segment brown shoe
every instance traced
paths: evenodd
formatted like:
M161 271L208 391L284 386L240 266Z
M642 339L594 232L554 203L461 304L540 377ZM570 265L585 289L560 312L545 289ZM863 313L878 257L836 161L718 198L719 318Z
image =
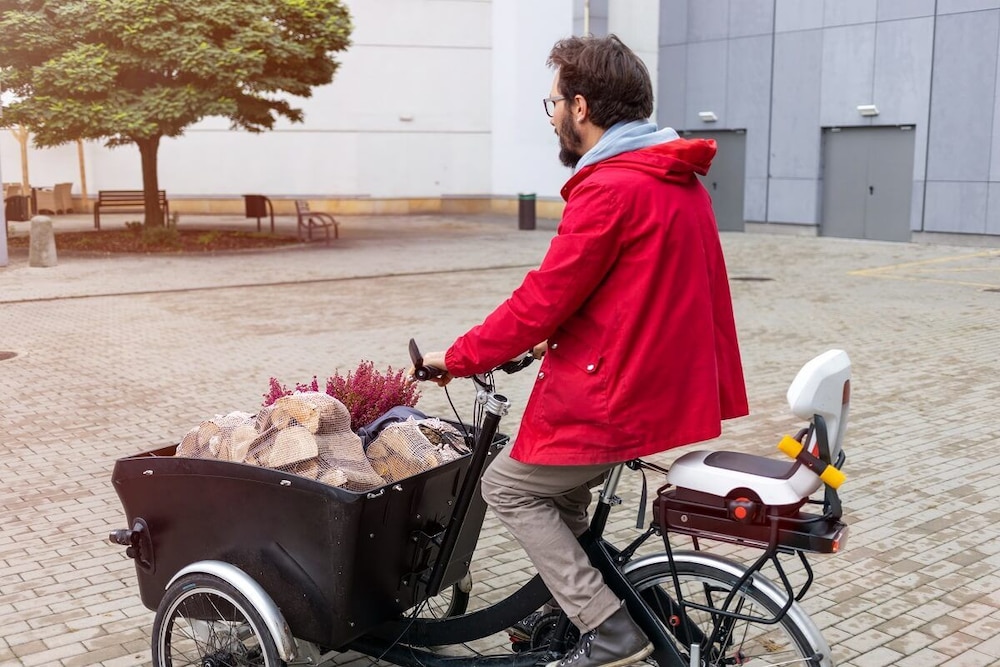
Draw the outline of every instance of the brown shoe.
M621 667L642 660L653 652L653 645L634 621L623 604L615 613L596 628L583 634L573 650L560 660L549 663L545 667Z

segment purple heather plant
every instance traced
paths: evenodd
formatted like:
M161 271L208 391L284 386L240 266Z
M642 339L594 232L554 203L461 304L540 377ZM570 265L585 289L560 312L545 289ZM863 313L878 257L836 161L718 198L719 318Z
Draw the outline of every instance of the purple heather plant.
M355 370L343 376L338 372L326 380L326 393L340 400L347 408L351 417L351 427L354 431L371 422L395 406L414 406L420 397L417 386L408 382L402 369L394 371L390 365L385 372L376 371L373 362L363 360ZM297 383L294 390L289 389L275 378L270 378L269 391L263 395L263 407L273 404L278 398L300 391L320 391L318 380L315 375L310 383Z

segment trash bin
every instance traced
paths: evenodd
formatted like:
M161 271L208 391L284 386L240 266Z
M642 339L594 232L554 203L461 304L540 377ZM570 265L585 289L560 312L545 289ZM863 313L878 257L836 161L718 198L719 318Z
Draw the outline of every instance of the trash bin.
M518 227L521 230L534 230L536 227L536 196L533 192L529 194L519 194Z
M271 228L271 233L274 234L274 220L273 207L267 196L252 194L250 195L243 195L245 203L245 218L257 218L257 231L261 232L261 218L270 216Z
M245 217L261 218L268 215L266 202L267 198L261 195L244 195L245 203Z
M22 195L17 195L6 198L5 202L5 216L7 221L28 221L30 217L29 197Z

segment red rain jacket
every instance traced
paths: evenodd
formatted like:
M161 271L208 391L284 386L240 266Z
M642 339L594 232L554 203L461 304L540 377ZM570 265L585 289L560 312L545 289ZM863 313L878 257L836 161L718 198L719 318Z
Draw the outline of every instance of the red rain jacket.
M709 196L694 174L706 174L716 151L715 141L679 139L615 156L581 169L561 189L566 205L557 233L539 268L528 273L520 287L481 324L457 339L446 354L446 364L452 375L467 376L490 369L547 339L550 347L540 366L511 457L530 464L573 465L615 463L719 436L722 420L746 415L748 408L726 269Z

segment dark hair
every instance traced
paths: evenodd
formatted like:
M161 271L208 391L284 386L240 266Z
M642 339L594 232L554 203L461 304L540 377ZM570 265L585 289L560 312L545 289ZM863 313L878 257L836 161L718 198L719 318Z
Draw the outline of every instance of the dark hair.
M605 130L618 122L649 119L653 111L653 92L649 74L644 62L615 35L604 37L569 37L554 44L546 64L559 70L559 94L569 99L579 94L587 100L591 122Z

